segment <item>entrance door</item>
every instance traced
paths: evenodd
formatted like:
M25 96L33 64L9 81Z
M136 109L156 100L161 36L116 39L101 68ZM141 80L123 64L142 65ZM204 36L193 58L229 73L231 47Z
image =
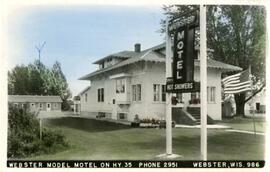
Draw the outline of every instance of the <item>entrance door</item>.
M47 103L46 109L47 111L51 111L51 103Z

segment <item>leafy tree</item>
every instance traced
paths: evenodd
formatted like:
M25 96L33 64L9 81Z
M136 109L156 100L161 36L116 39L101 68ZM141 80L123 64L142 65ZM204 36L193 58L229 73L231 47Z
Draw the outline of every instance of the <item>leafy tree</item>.
M12 94L23 95L59 95L63 101L62 108L64 110L69 110L70 108L69 104L67 103L67 99L71 97L71 92L64 74L63 74L60 63L56 61L51 69L40 63L36 60L33 64L29 64L28 66L20 65L22 66L16 66L15 68L8 72L8 93L12 95Z
M248 98L246 93L235 94L236 110L237 115L244 115L244 107L246 102L263 89L265 85L265 33L266 29L265 24L266 23L265 18L266 15L265 8L261 6L207 6L207 46L215 51L211 54L211 58L247 69L251 65L251 71L253 75L254 91ZM172 17L187 13L187 11L193 10L197 6L179 6L181 5L174 6L164 6L165 15ZM164 32L165 23L162 19L161 24L162 28L160 32ZM197 31L196 41L199 37L198 32Z
M42 73L36 65L29 64L28 66L29 72L30 73L29 76L29 92L34 95L43 95L44 93L43 87L44 83L44 81L41 77Z
M57 60L53 66L52 71L52 81L55 87L55 89L58 94L63 99L61 100L66 100L71 97L71 93L68 87L68 82L67 84L66 78L62 71L61 66L61 65Z
M266 19L265 8L262 6L208 6L207 23L207 40L208 46L214 50L213 58L230 64L242 67L244 70L251 66L251 72L253 75L253 81L254 87L253 94L249 97L246 93L234 94L236 105L236 114L244 116L244 109L245 103L260 91L262 90L265 85L265 37L266 26L265 28Z
M29 75L29 70L27 66L21 65L22 66L17 66L10 72L8 72L8 93L11 94L25 94L23 95L29 94L29 82L30 84Z
M67 100L67 99L71 97L71 92L68 87L68 84L66 80L65 76L62 71L61 66L61 65L57 60L53 66L52 71L53 80L52 81L55 87L56 88L54 88L58 95L60 95L61 99L63 100L62 107L63 110L68 110L70 109L70 105Z

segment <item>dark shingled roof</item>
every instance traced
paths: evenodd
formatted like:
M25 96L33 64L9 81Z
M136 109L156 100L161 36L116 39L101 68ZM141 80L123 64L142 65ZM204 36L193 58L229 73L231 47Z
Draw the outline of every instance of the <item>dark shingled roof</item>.
M21 103L27 102L36 103L34 102L43 103L47 102L49 103L53 103L60 102L58 103L62 102L62 98L61 100L60 96L46 96L30 95L8 95L8 102Z

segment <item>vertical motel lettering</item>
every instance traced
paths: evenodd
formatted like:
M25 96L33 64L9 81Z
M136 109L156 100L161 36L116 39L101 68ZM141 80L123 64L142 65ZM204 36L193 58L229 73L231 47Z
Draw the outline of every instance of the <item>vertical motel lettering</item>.
M181 75L180 73L183 69L183 54L185 33L185 31L183 30L179 32L177 32L177 37L176 35L177 41L177 58L174 60L177 60L176 65L176 79L178 80L182 80L183 78L183 74Z

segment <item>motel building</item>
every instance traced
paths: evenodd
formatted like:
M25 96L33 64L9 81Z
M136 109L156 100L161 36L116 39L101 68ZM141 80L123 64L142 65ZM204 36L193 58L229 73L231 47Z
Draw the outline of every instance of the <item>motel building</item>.
M123 51L109 55L94 62L94 64L99 65L99 69L78 79L90 81L90 85L79 94L81 115L90 115L117 120L130 121L134 121L135 116L141 119L151 118L158 119L165 119L166 101L166 97L165 86L166 82L165 71L165 43L141 51L141 44L135 44L134 51ZM208 117L209 121L214 120L221 120L222 116L221 83L221 74L228 72L235 72L243 70L239 67L227 64L208 58L207 63L207 70L208 74L207 79L207 101ZM200 92L194 92L192 93L174 93L173 95L178 103L172 106L172 118L176 123L193 125L200 123ZM196 55L194 62L194 80L200 83L200 65L198 48L195 47Z
M8 95L8 103L16 107L23 108L29 108L30 111L35 113L40 112L47 112L45 113L54 112L61 112L61 108L62 100L60 97L61 96L51 96L33 95Z

